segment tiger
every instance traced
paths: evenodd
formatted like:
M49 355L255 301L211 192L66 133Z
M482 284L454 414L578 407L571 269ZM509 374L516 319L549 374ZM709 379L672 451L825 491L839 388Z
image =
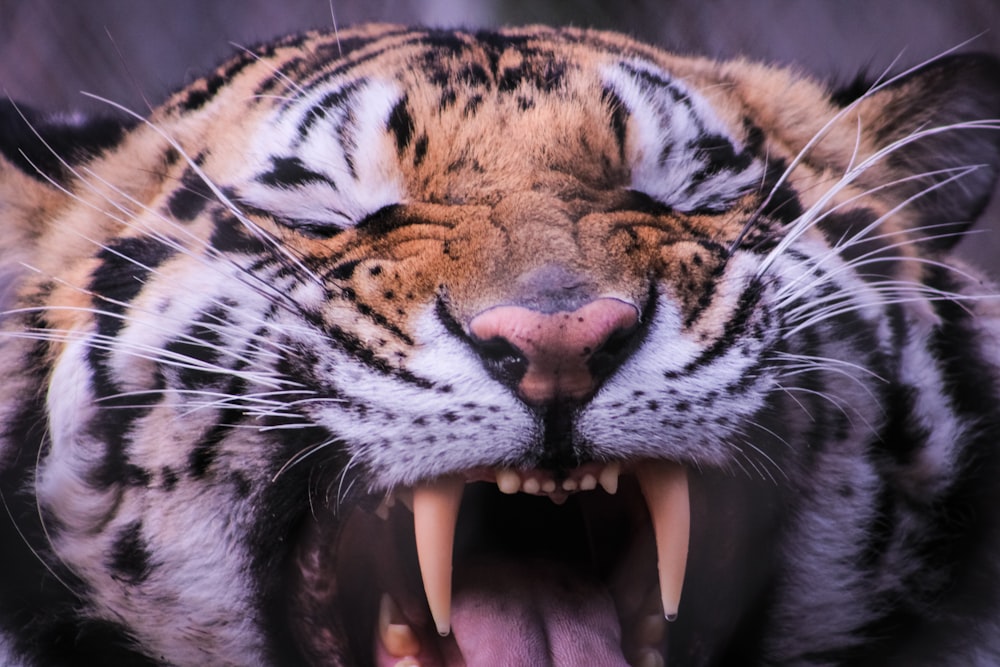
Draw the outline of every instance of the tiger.
M992 283L951 251L988 202L1000 165L1000 63L988 54L947 53L912 68L840 86L771 64L674 54L610 31L532 26L473 31L372 24L295 34L242 50L144 115L107 100L106 115L51 114L5 100L0 125L0 269L4 275L0 390L0 663L7 665L272 665L430 667L468 665L809 666L1000 665L1000 309Z

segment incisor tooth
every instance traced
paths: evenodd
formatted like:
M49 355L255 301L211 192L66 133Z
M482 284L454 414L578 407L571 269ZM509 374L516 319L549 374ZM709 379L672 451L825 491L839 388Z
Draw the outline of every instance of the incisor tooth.
M404 486L394 491L394 497L412 513L413 511L413 490Z
M541 484L538 480L533 478L529 478L524 481L522 488L523 492L534 495L539 493L541 489Z
M393 657L400 658L417 655L421 649L419 639L414 631L406 622L398 606L389 594L384 593L380 600L378 620L379 626L379 636L386 651Z
M588 473L581 478L579 485L580 490L585 491L589 491L595 489L597 485L597 479L593 475Z
M621 465L617 461L606 465L601 471L598 477L598 481L600 485L608 494L613 495L617 493Z
M376 509L375 512L376 516L383 520L387 520L389 516L391 508L395 505L395 497L393 493L388 493L383 499Z
M505 494L515 494L521 489L521 480L520 476L516 471L510 470L498 470L496 473L496 482L500 491Z
M457 477L442 477L437 480L415 487L413 497L414 527L418 559L425 592L430 610L440 636L447 636L450 630L452 563L455 527L464 488L464 480Z
M686 468L678 464L660 461L649 461L637 466L636 473L642 492L645 497L652 520L657 548L660 590L664 616L669 620L676 619L685 573L690 533L690 503Z

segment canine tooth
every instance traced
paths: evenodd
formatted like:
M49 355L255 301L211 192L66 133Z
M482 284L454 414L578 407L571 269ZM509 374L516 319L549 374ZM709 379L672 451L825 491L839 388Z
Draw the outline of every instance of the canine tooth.
M638 643L647 646L651 646L659 644L664 638L666 634L666 621L664 617L658 613L643 617L638 623L636 633L636 639Z
M654 649L647 648L640 651L635 662L635 667L663 667L666 665L662 654Z
M379 635L383 645L388 653L393 657L400 658L416 655L420 650L420 644L419 639L413 629L406 623L401 611L396 603L389 594L384 593L380 600L378 620L379 626Z
M516 471L510 470L500 470L496 472L496 482L500 491L505 494L515 494L521 489L521 477Z
M618 484L621 466L617 461L606 465L601 471L598 478L599 484L608 494L612 495L616 494L618 488Z
M530 479L525 480L522 486L522 491L529 494L538 494L541 489L541 484L538 480L533 478L528 478Z
M450 632L452 561L455 527L464 488L464 480L457 477L444 477L415 488L413 496L414 527L418 559L425 592L430 610L439 634L446 637Z
M589 491L595 489L597 485L597 479L593 475L588 473L581 478L579 485L580 490L585 491Z
M636 474L652 519L657 548L660 591L664 616L669 620L676 619L685 573L690 533L690 505L687 472L682 465L659 461L644 462L637 468Z

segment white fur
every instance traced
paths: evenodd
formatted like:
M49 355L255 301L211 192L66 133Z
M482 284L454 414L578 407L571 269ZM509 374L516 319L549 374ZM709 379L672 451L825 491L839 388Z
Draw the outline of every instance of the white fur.
M524 405L488 375L470 349L445 330L429 309L420 317L415 336L418 344L407 367L419 376L452 389L447 392L419 387L400 379L377 373L341 350L329 350L324 356L329 372L326 381L352 403L367 406L363 415L337 399L321 403L311 412L316 421L347 442L351 452L373 470L382 488L412 484L418 480L480 466L491 466L513 461L529 452L538 434L537 426ZM467 419L473 413L484 416L484 422L476 423ZM478 405L474 410L463 406L469 401ZM495 425L496 430L486 431L485 424ZM446 415L458 416L452 422Z
M119 498L115 489L99 492L93 489L86 478L102 460L107 446L87 433L86 426L96 413L86 358L90 344L86 338L80 337L68 343L53 371L47 396L51 445L42 462L35 483L39 503L53 512L60 521L77 531L88 532L99 528Z
M302 220L349 227L383 207L405 201L406 194L392 141L385 131L390 112L403 95L397 84L379 80L366 80L350 94L342 106L335 106L314 122L305 139L298 135L298 128L327 95L337 92L352 81L336 81L314 88L272 118L268 131L256 133L257 141L247 148L249 170L239 191L243 201L291 220ZM277 188L257 182L254 178L271 170L271 157L293 157L300 159L305 167L330 179L336 187L316 182L293 188ZM353 160L354 174L350 170L348 160Z
M693 175L705 166L705 161L689 148L689 144L707 132L727 139L738 152L743 148L719 119L708 103L696 92L679 80L643 61L634 60L612 67L604 67L602 73L604 82L616 92L630 113L627 138L627 149L632 178L632 187L679 211L695 211L715 197L724 202L732 202L759 184L763 171L762 165L757 161L740 173L725 169L706 179L692 192L685 192ZM690 108L677 103L665 91L644 89L637 76L627 69L644 71L666 82L690 101ZM666 163L661 163L661 152L664 146L671 146Z

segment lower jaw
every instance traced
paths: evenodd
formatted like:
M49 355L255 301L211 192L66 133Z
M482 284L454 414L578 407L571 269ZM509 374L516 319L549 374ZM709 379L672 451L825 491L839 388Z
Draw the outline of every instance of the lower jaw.
M297 555L297 591L292 611L294 632L312 664L353 664L383 667L430 667L472 664L542 664L663 665L669 631L660 602L655 541L646 505L635 479L625 475L615 496L600 489L559 498L561 505L543 496L501 494L495 484L477 483L467 486L456 529L453 581L452 633L440 637L424 595L411 514L399 503L383 518L356 508L345 517L336 540L326 519L311 521Z

